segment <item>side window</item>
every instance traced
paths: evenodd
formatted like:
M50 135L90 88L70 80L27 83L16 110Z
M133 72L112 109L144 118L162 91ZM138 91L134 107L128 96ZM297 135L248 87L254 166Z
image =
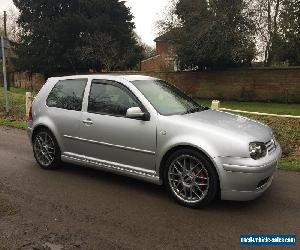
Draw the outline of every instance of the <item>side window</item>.
M52 107L62 108L63 109L79 111L82 109L82 103L85 87L86 87L87 79L75 79L71 80L62 80L58 81L51 91L48 97L46 102L47 106Z
M127 113L128 108L134 107L138 107L139 105L133 98L129 93L116 85L116 83L112 82L111 83L107 82L98 82L94 81L92 83L89 97L88 112L93 113L106 114L118 116L126 116L126 111Z

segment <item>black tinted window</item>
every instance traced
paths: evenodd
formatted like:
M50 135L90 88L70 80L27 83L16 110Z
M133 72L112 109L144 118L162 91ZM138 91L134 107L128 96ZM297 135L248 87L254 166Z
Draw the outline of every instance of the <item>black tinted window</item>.
M97 82L93 82L91 88L88 107L88 112L95 113L106 114L120 116L125 116L128 108L135 107L139 106L135 100L124 89L122 89L115 84Z
M75 79L73 80L64 80L58 81L50 93L47 99L47 106L52 107L62 108L63 109L79 111L82 109L82 102L85 88L87 81L86 79Z

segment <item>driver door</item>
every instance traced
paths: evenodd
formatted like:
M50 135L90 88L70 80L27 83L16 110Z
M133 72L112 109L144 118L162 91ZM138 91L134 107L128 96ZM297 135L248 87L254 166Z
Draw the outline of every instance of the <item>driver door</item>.
M135 107L139 107L144 111L144 107L129 89L123 85L114 81L102 80L92 80L88 100L88 106L86 112L84 112L80 130L84 145L83 150L86 157L106 161L113 163L118 163L134 167L143 168L149 170L155 170L156 134L156 117L151 117L149 121L137 119L131 119L126 117L126 113L129 108Z

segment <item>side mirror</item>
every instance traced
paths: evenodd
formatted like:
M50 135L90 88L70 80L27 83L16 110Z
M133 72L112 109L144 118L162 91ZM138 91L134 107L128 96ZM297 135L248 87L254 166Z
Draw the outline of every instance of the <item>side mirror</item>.
M149 115L143 112L142 111L139 107L132 107L127 110L126 116L127 118L136 119L148 120L150 119Z

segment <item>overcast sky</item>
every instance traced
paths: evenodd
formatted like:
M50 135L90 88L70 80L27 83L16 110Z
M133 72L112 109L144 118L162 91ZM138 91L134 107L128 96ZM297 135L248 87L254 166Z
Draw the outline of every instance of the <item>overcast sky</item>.
M162 14L166 5L167 7L168 0L125 0L128 7L130 7L135 19L136 30L138 34L142 39L142 41L150 45L154 45L153 41L156 36L156 32L155 25L156 22ZM0 0L0 11L6 10L13 6L13 0Z

